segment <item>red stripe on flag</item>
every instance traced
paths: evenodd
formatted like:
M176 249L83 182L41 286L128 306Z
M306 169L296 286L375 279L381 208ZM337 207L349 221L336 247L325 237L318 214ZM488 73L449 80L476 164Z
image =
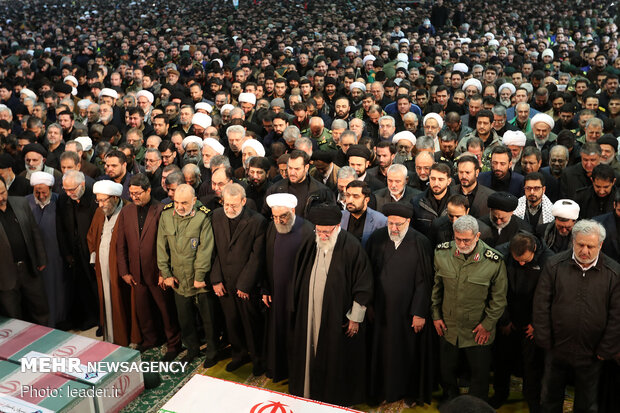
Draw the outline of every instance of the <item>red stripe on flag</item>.
M50 332L53 331L51 328L39 325L34 325L22 331L7 341L4 342L0 348L0 358L5 359L9 359L9 357L22 350L26 347Z
M77 353L74 357L78 357L83 364L90 362L102 361L106 357L111 354L119 348L119 346L111 343L100 341L93 341L94 345L89 345L83 350Z
M60 389L68 380L58 375L52 374L43 374L41 378L29 384L31 388L37 391L20 393L19 398L30 403L37 404L46 399L49 394L45 389ZM58 397L64 397L66 396L61 389Z

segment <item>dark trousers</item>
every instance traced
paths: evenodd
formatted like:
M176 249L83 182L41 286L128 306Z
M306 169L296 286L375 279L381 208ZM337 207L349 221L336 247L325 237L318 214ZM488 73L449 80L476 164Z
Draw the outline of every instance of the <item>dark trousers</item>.
M559 357L553 353L553 350L546 353L545 362L545 371L542 386L542 412L547 413L562 413L566 386L569 377L574 376L574 386L575 390L574 409L574 413L596 413L598 410L598 386L601 369L601 362L594 358L587 361L579 360L569 357Z
M212 292L200 293L190 297L182 296L175 292L174 297L183 340L189 352L199 352L200 344L195 322L196 313L198 313L202 321L207 345L206 352L207 359L212 359L216 357L218 350L216 337L214 327L213 317L215 300Z
M232 348L232 356L233 360L238 360L247 356L249 352L255 365L263 363L263 357L262 346L264 326L264 320L257 304L253 300L252 294L248 300L244 300L238 297L234 288L227 289L227 294L219 297L226 323L226 329L228 334L228 338Z
M43 280L41 276L37 274L33 274L28 263L21 261L16 263L17 273L15 274L17 281L15 288L8 290L0 291L0 314L4 316L33 322L37 324L47 326L49 321L49 308Z
M157 284L149 285L141 283L137 283L134 287L137 311L137 315L143 340L142 344L148 347L157 345L159 340L160 325L163 324L163 329L166 336L168 351L181 350L181 333L179 325L172 291L168 290L162 290Z
M494 385L495 394L494 398L503 402L509 397L510 377L522 365L523 379L523 394L529 408L530 412L535 413L540 411L540 398L544 361L544 351L534 343L534 341L527 338L523 331L512 331L510 335L506 336L498 332L496 338L494 345L495 354Z
M67 327L82 330L87 330L99 324L99 301L98 288L94 268L88 264L88 258L80 257L76 258L69 266L70 281L68 285L69 317L68 323ZM84 260L79 259L84 258Z
M461 352L465 355L471 372L471 377L469 394L484 400L488 399L489 381L489 376L491 360L491 345L481 346L477 345L460 349L456 346L449 343L445 338L440 338L440 370L442 382L444 386L444 394L449 400L459 395L457 383L458 372L459 354Z

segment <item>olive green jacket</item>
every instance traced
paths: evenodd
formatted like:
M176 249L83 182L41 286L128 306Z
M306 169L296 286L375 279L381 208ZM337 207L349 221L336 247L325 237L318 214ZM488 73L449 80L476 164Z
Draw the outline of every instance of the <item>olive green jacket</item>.
M212 262L212 256L214 245L214 239L211 222L211 211L197 200L189 216L181 217L176 213L172 203L165 206L160 218L157 239L157 264L163 278L176 277L179 281L174 291L183 296L190 297L208 290L204 288L196 289L193 281L205 282L210 285L209 278Z
M496 324L503 313L507 303L507 278L505 265L501 254L480 240L472 253L467 258L457 250L454 241L440 244L435 251L435 279L432 294L432 301L431 308L433 320L443 320L447 329L444 333L445 339L450 343L460 348L476 346L474 328L479 324L492 333L486 345L489 345L494 341Z

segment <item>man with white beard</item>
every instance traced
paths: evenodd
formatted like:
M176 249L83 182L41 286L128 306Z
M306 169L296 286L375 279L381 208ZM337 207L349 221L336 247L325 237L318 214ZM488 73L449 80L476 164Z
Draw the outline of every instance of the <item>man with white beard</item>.
M440 336L440 369L444 396L449 400L458 396L457 377L460 353L465 356L471 371L470 394L484 400L488 398L489 382L489 373L491 362L491 345L495 337L496 323L502 315L506 306L507 281L506 268L500 253L490 247L480 239L478 221L472 216L466 215L457 219L453 224L454 241L440 244L435 251L435 278L432 294L431 312L437 334Z
M226 367L226 371L234 371L252 360L254 376L261 376L265 369L262 350L263 336L263 318L259 305L261 297L258 282L264 278L265 238L266 220L260 213L246 207L247 198L243 187L235 183L228 183L222 190L222 207L214 211L212 220L213 232L217 251L210 277L214 292L219 298L224 313L229 340L232 348L232 360Z
M359 241L353 235L340 229L342 213L335 203L323 203L310 207L307 218L316 225L315 237L300 248L294 275L293 320L294 327L289 370L289 389L292 394L343 406L353 405L364 401L366 394L366 363L365 310L372 297L372 274L369 260Z
M60 192L60 182L62 182L62 174L57 170L49 166L45 165L46 159L48 152L41 144L35 143L31 143L23 147L22 154L24 155L25 165L25 170L19 174L29 180L31 176L34 172L41 171L53 175L55 182L53 190L58 193Z
M271 209L273 221L268 226L266 236L266 280L262 287L262 298L267 310L266 340L267 376L276 382L286 379L288 375L288 349L291 332L290 327L289 309L291 305L290 291L296 255L302 245L314 238L313 226L307 221L295 215L295 208L297 204L297 199L294 195L286 193L277 193L268 196L265 201Z

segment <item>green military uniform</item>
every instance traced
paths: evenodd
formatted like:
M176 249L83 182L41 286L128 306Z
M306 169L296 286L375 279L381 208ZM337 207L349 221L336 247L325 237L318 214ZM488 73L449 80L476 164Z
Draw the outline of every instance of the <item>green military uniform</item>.
M215 295L206 288L194 288L194 281L205 282L210 287L209 275L211 268L214 240L211 222L211 211L197 200L190 214L183 217L177 214L172 203L165 206L160 218L157 241L157 262L163 278L176 277L178 281L178 285L174 287L174 298L184 343L188 349L188 355L197 356L200 351L200 343L196 329L195 322L197 310L202 320L207 344L206 355L208 360L216 360L218 348L215 321L213 317L215 309Z
M144 160L146 152L146 148L144 146L140 146L140 147L135 153L135 162L140 165L144 165Z
M301 133L303 137L309 138L313 140L317 143L319 150L326 151L330 151L332 150L336 152L337 148L332 136L332 132L326 128L324 128L320 136L316 137L312 136L310 128L305 128Z
M495 327L506 306L507 280L506 269L501 254L480 240L473 252L466 257L458 251L454 241L440 244L435 251L435 280L432 293L432 314L433 320L443 320L447 328L444 334L445 339L451 344L460 348L476 346L475 335L472 331L480 323L491 335L487 344L491 344L495 336Z
M211 211L197 200L190 215L182 217L177 214L172 203L165 206L160 218L157 242L157 252L158 266L164 279L174 276L179 280L179 286L175 288L175 292L186 297L207 291L203 288L199 289L194 288L194 281L210 283L207 276L211 269L211 258L214 246L214 239L211 224Z
M454 241L441 244L437 247L435 254L435 280L433 288L431 310L434 321L443 320L446 328L440 341L440 370L445 396L449 399L458 396L457 377L459 354L463 353L467 360L471 373L469 394L482 399L487 399L489 388L489 375L491 363L491 345L495 338L496 324L503 313L507 303L507 281L506 268L501 255L482 241L478 242L472 253L466 256L459 252ZM480 346L475 340L476 334L472 331L480 324L490 334L486 343Z

